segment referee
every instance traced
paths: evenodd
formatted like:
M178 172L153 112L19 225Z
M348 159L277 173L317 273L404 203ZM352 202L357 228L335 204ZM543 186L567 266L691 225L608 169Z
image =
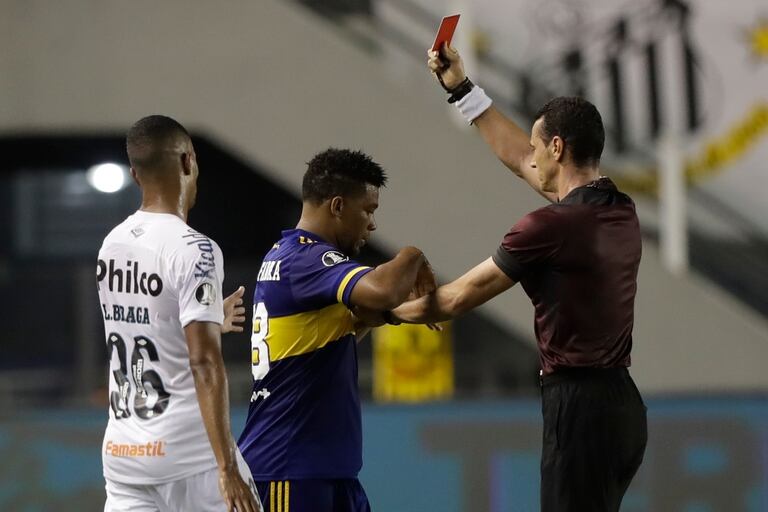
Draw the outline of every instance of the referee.
M537 113L530 137L491 105L491 99L466 78L459 53L446 45L439 53L430 51L428 65L467 121L475 125L500 161L552 203L525 216L510 229L494 254L458 279L417 300L411 301L382 316L389 322L428 323L447 320L476 307L520 282L535 307L535 330L540 356L544 428L541 467L541 510L547 512L587 512L618 511L623 496L642 461L647 439L646 407L629 373L636 281L641 254L641 240L634 202L598 171L604 143L604 127L596 107L584 99L560 97L547 102Z

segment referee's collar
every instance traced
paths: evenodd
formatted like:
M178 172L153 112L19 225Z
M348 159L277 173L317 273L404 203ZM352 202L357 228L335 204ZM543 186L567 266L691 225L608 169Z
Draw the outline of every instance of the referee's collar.
M584 185L574 189L566 195L563 199L559 200L558 204L582 204L599 203L603 201L607 192L612 193L618 192L617 188L610 178L601 175L599 178Z

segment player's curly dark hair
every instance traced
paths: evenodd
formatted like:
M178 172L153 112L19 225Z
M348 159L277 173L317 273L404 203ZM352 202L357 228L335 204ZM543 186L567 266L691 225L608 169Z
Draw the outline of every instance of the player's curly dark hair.
M587 100L577 97L557 97L544 104L535 115L535 119L543 118L542 127L543 141L548 144L555 135L562 138L565 143L565 150L576 166L598 166L604 146L605 134L603 123L600 114L595 106Z
M372 185L378 188L386 185L387 177L382 167L363 152L345 149L329 148L317 154L310 161L302 182L302 197L304 201L310 201L317 204L336 196L348 197L364 193L366 185Z

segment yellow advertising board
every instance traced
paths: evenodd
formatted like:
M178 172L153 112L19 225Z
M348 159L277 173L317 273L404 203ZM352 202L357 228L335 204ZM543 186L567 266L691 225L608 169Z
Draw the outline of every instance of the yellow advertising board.
M445 322L443 331L434 331L422 325L386 325L373 330L373 395L375 400L383 402L417 402L450 398L453 394L454 386L453 356L450 324Z

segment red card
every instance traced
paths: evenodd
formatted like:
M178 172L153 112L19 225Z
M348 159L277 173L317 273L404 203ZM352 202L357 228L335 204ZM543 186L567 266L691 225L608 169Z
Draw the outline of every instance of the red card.
M458 23L460 15L456 13L456 15L447 16L443 18L439 28L433 45L432 50L438 51L442 48L444 43L450 44L452 38Z

